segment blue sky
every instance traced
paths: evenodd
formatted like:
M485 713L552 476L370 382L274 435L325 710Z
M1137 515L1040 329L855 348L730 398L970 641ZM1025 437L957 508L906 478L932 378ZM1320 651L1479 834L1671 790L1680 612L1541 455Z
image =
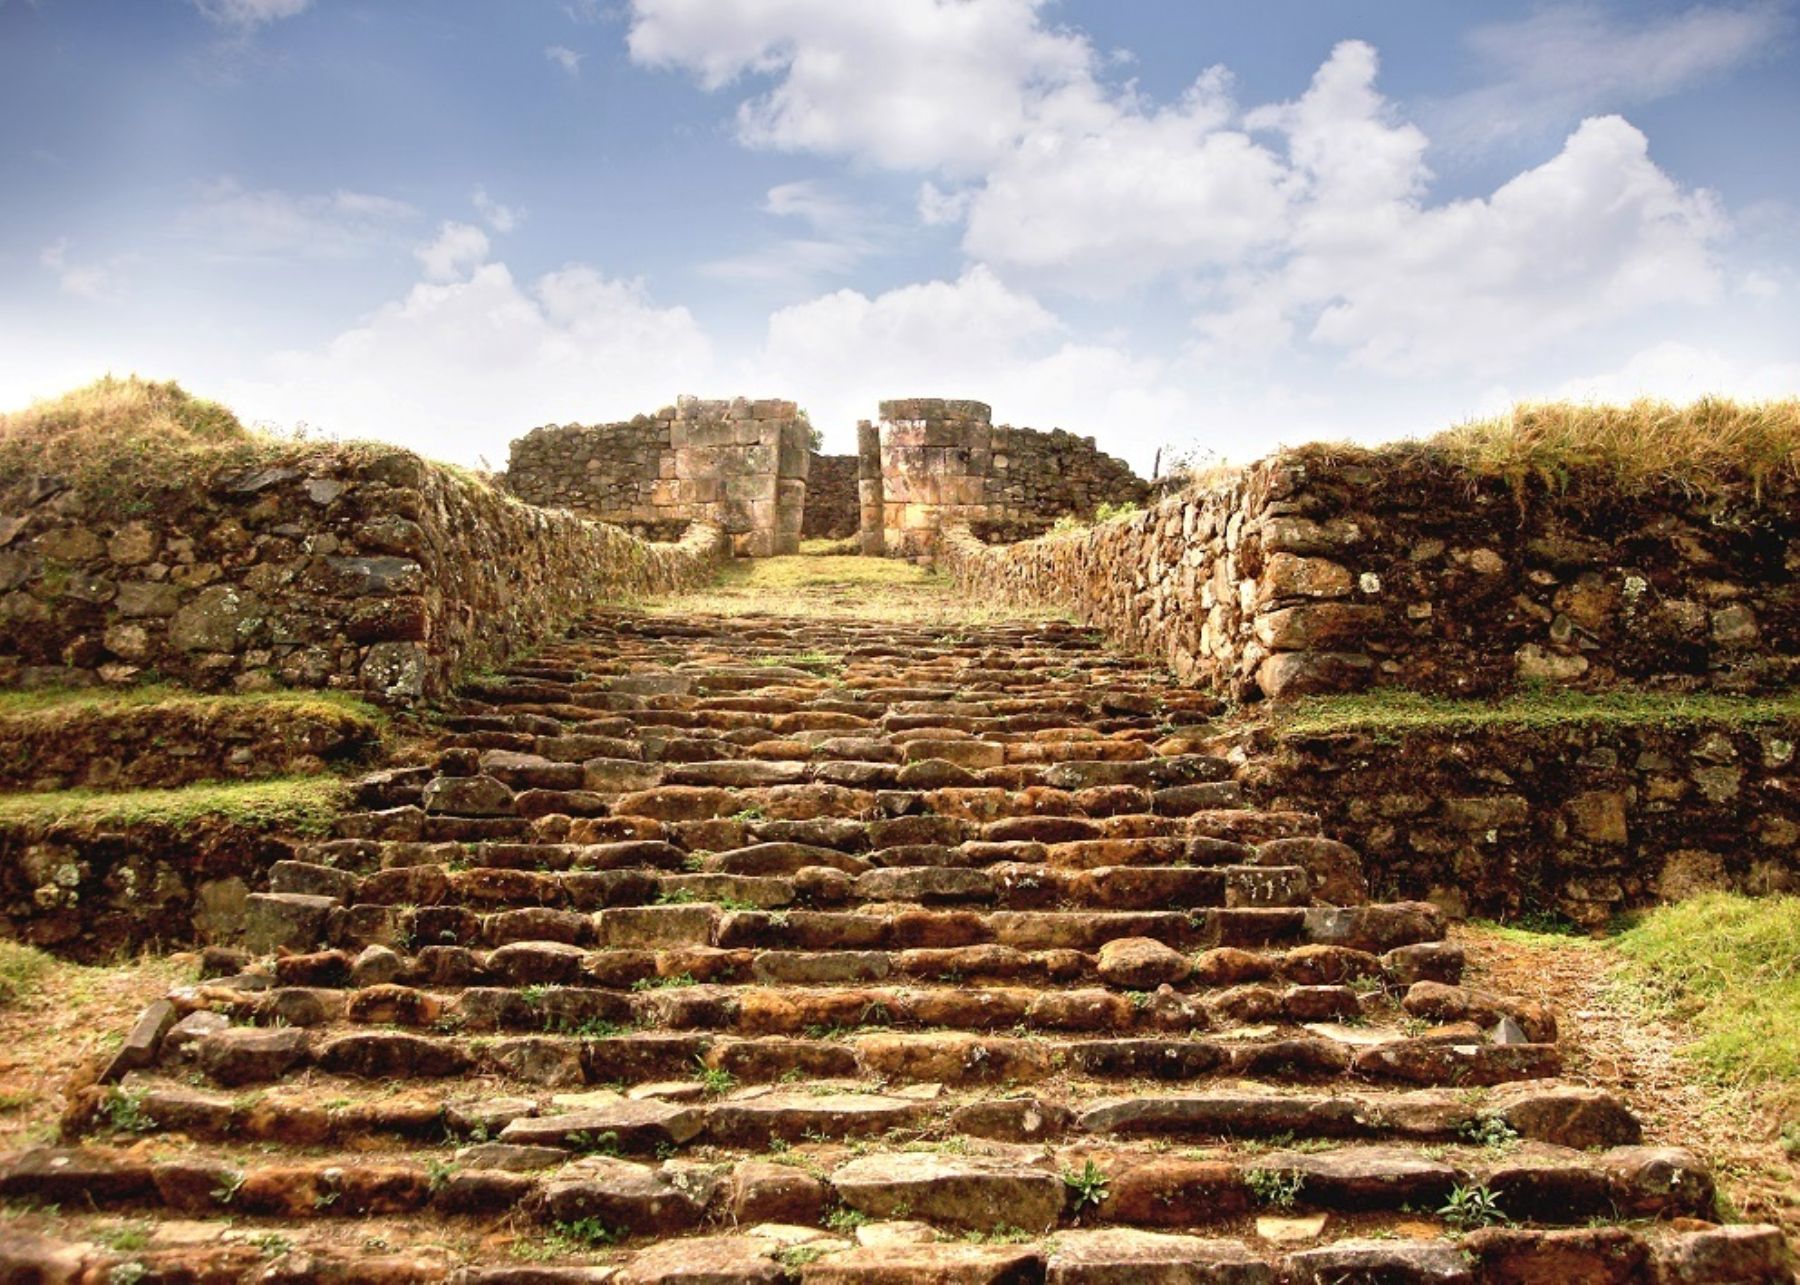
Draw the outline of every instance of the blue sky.
M539 422L621 418L688 393L794 396L840 450L883 396L981 397L1007 422L1081 430L1144 468L1159 445L1245 460L1283 441L1419 433L1528 398L1800 394L1800 26L1793 0L1447 5L1438 0L1037 0L0 0L0 408L116 371L176 378L264 423L396 440L448 459L503 461L508 440Z

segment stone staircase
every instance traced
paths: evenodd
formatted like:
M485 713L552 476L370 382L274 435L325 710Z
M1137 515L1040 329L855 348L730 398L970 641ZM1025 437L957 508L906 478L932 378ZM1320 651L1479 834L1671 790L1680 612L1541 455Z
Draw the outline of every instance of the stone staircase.
M71 1101L63 1144L0 1160L0 1198L37 1204L0 1225L0 1281L767 1282L1134 1282L1773 1281L1790 1279L1775 1229L1713 1226L1713 1180L1689 1152L1641 1145L1639 1122L1610 1093L1561 1080L1556 1016L1539 1003L1470 990L1433 906L1368 903L1360 858L1304 815L1244 808L1229 761L1207 754L1214 703L1064 623L940 629L836 620L683 618L607 613L507 672L466 684L445 720L437 765L370 776L331 838L304 845L251 900L249 950L209 950L206 979L149 1008L99 1083Z

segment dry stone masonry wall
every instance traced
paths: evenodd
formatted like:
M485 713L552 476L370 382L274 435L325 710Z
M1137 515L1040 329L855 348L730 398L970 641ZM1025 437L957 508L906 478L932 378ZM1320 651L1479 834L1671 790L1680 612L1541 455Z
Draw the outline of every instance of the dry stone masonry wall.
M1382 896L1428 899L1452 914L1508 919L1547 912L1596 929L1622 911L1715 888L1760 893L1800 890L1800 798L1794 797L1792 773L1800 726L1791 718L1750 725L1704 720L1643 726L1604 720L1549 726L1520 725L1303 734L1259 731L1242 783L1259 806L1317 812L1329 833L1365 852Z
M1121 642L1164 658L1182 675L1247 699L1388 684L1456 696L1483 696L1538 683L1597 689L1624 683L1740 690L1781 686L1800 664L1800 493L1790 484L1630 491L1597 476L1574 477L1554 490L1542 481L1479 477L1422 452L1339 456L1311 450L1266 460L1214 489L1172 497L1151 510L1087 530L1003 547L987 547L965 529L945 539L941 560L965 585L1020 601L1065 604Z
M529 503L572 511L662 540L675 539L691 521L709 522L726 529L739 556L766 556L797 552L807 495L811 429L792 401L706 400L684 396L675 405L621 424L542 426L514 442L505 479L508 490Z
M963 524L984 540L1015 540L1044 533L1060 515L1090 516L1101 503L1141 503L1150 489L1123 462L1098 452L1093 441L1058 430L1047 432L991 424L991 409L981 402L918 398L882 402L878 445L882 508L882 546L891 555L920 559L933 555L941 529ZM865 494L865 532L871 515Z
M622 530L520 503L477 481L398 449L300 448L251 468L202 469L179 486L120 502L42 475L15 477L0 485L0 685L170 680L202 689L340 688L400 703L443 693L456 669L491 664L577 615L597 598L668 591L703 581L723 548L718 528L698 525L680 545L652 545Z

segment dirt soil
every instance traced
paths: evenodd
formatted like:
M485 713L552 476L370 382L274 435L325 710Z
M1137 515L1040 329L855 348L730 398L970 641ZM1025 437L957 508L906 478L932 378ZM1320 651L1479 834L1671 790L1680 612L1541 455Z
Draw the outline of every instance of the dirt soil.
M69 1085L91 1083L144 1007L175 985L196 976L198 957L192 953L144 957L114 966L92 967L54 960L10 1003L0 1001L0 1152L54 1143Z
M1780 1116L1770 1098L1752 1086L1718 1084L1703 1078L1679 1053L1689 1035L1679 1026L1645 1011L1616 976L1617 960L1604 942L1584 938L1514 933L1465 924L1452 931L1468 956L1467 985L1549 1003L1557 1010L1568 1081L1604 1087L1623 1096L1643 1122L1646 1143L1684 1146L1698 1154L1713 1170L1730 1214L1741 1221L1778 1223L1794 1245L1800 1245L1800 1161L1783 1151Z

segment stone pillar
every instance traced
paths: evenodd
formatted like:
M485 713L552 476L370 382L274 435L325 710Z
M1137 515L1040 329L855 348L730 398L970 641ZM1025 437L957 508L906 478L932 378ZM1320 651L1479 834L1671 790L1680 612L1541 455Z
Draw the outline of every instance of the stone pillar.
M976 521L986 514L985 487L991 468L992 440L991 409L984 403L921 397L880 403L884 541L886 552L918 562L932 559L940 530L947 524Z
M884 552L884 507L880 431L867 420L858 422L858 459L859 551L864 556L881 556Z

